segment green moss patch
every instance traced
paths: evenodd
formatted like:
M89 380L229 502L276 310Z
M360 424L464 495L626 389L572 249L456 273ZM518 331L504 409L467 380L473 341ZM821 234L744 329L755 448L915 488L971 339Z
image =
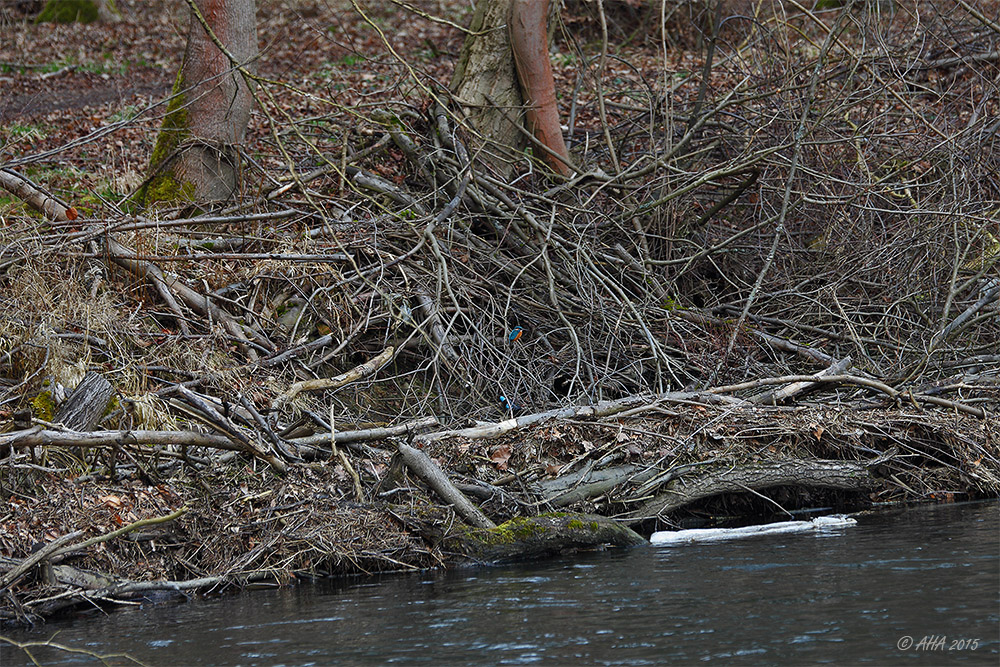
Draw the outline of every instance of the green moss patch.
M146 205L158 202L171 202L194 199L194 184L178 182L172 164L179 146L186 140L190 133L188 116L183 93L184 85L182 76L179 71L172 90L172 98L168 105L158 138L150 159L150 169L151 177L145 187L141 189L137 197L140 203Z
M53 22L58 23L90 23L96 21L99 17L99 11L96 3L90 0L49 0L35 21L39 23Z

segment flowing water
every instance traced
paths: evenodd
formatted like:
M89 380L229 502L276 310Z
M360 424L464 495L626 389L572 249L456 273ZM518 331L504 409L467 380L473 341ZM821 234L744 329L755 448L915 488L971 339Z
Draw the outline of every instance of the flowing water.
M994 502L915 508L859 517L859 525L831 532L756 537L738 541L669 547L648 547L583 554L539 563L328 582L183 604L166 604L54 622L29 632L11 633L19 641L47 639L57 632L56 642L104 654L124 652L151 665L268 665L385 664L472 665L539 664L659 665L669 663L770 664L1000 664L1000 504ZM35 652L42 664L97 662L46 648ZM28 664L24 654L9 647L0 649L0 665Z

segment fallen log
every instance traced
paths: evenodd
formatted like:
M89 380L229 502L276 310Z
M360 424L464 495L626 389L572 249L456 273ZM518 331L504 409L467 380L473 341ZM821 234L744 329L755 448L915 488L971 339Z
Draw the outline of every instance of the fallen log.
M0 446L26 447L34 446L91 447L117 447L125 445L168 445L199 446L234 451L246 451L243 447L235 443L228 437L191 431L120 430L84 432L34 428L0 434Z
M463 529L445 536L442 546L448 550L459 553L472 560L484 562L513 561L544 557L579 550L599 548L605 545L618 546L632 546L648 543L645 539L630 528L604 516L570 513L553 513L530 517L519 517L489 529Z
M421 451L400 441L398 445L398 450L403 461L414 473L430 486L443 500L452 505L457 513L471 525L484 529L491 529L497 526L478 509L462 492L458 490L436 463Z
M531 486L531 490L543 498L542 503L553 508L565 507L574 503L603 495L609 492L619 485L626 482L641 483L646 482L662 472L659 468L629 464L596 470L589 468L550 480L544 480Z
M72 221L78 218L79 214L74 207L66 205L22 175L6 168L0 168L0 186L23 200L31 206L42 213L49 219L55 221Z
M864 463L818 459L808 460L794 460L736 465L690 477L683 477L668 484L653 498L623 517L626 523L634 524L644 520L656 518L702 499L725 493L753 492L777 486L799 486L855 490L860 490L872 487L875 483L869 471L871 466L885 461L885 456L874 461Z

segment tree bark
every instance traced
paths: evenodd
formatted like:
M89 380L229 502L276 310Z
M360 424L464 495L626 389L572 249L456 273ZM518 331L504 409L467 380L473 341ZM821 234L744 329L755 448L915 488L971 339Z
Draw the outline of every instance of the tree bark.
M795 486L857 490L869 488L875 483L865 463L818 459L814 460L793 460L746 464L675 480L662 489L659 494L628 515L625 523L634 523L665 514L702 499L724 493L737 493L760 490L777 486Z
M187 46L182 64L151 160L150 175L141 197L144 203L180 201L209 202L227 200L235 194L239 185L240 163L238 147L243 143L253 103L252 82L238 67L254 74L258 52L254 0L195 0L195 5L202 18L192 9ZM230 55L225 54L212 38L213 34Z
M511 173L513 161L526 144L517 126L523 102L517 81L508 32L505 28L512 0L480 0L470 28L470 33L466 37L452 81L452 92L459 98L471 127L479 135L472 143L482 148L484 143L489 144L490 152L482 157L505 178Z
M121 20L121 16L116 7L113 0L48 0L44 7L35 20L36 23L50 22L63 23L90 23L95 21L108 22L116 22Z
M509 24L510 39L517 72L526 106L525 117L527 128L543 147L538 149L537 154L553 171L564 176L570 176L569 157L558 115L553 75L549 54L549 41L546 28L549 9L549 0L513 0Z
M482 0L478 5L453 76L451 89L463 107L470 125L476 134L473 143L486 152L481 156L501 177L506 178L528 142L525 134L520 127L524 113L525 101L518 80L508 27L511 18L512 0ZM551 10L558 11L558 3L552 3ZM543 47L543 57L548 58L547 50ZM542 28L543 32L551 33L551 29Z

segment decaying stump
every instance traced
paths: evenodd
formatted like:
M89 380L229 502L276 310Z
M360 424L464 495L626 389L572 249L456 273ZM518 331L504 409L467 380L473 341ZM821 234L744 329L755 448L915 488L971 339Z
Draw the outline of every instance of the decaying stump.
M115 391L112 385L102 376L94 372L88 372L84 377L70 396L60 408L54 417L54 421L62 424L69 429L77 431L93 431L113 400Z

